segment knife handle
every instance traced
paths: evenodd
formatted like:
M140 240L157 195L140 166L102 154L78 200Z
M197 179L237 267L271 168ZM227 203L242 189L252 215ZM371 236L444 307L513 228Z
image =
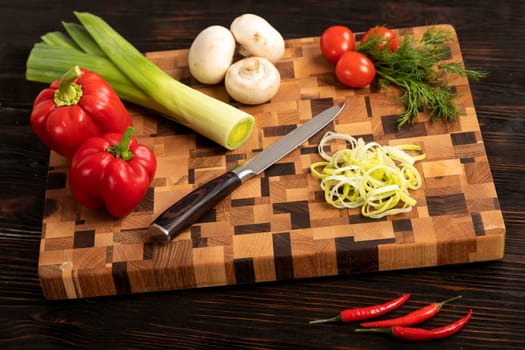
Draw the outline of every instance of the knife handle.
M154 240L161 243L168 243L185 229L218 204L224 198L241 185L242 180L236 173L229 171L222 175L213 179L197 188L181 199L162 213L155 220L150 226L148 230Z

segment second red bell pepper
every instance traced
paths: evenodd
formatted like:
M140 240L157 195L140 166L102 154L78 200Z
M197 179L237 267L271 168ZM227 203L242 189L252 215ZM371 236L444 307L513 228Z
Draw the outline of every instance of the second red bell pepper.
M146 146L138 143L132 135L133 127L129 127L124 134L111 133L98 137L91 138L80 146L71 161L69 177L70 190L78 202L87 207L93 209L105 207L110 214L115 217L123 217L129 214L142 200L146 194L155 174L157 162L154 153Z
M41 91L34 101L30 119L33 130L38 137L53 150L61 155L71 159L78 147L89 138L111 132L124 133L127 127L132 125L131 117L117 94L112 88L102 77L95 73L75 66L61 77L53 82L50 87Z

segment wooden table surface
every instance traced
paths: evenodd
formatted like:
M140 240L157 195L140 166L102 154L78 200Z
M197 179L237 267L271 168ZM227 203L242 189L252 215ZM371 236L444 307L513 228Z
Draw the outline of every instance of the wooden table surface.
M139 349L179 348L186 349L519 349L525 348L525 252L525 217L522 203L525 171L524 160L525 65L523 46L525 2L519 1L371 1L359 2L337 1L230 1L61 1L57 2L0 0L0 349L70 349L74 348ZM75 21L73 10L88 11L101 16L143 52L188 48L199 31L212 24L228 25L235 16L248 12L257 13L271 22L287 39L317 36L329 25L344 24L359 32L379 23L398 28L441 23L452 24L457 32L465 64L490 73L482 82L471 82L471 90L507 230L505 255L503 260L470 264L243 285L48 302L43 296L37 272L49 151L34 135L28 122L34 97L45 85L24 80L25 62L32 45L46 32L61 29L61 20ZM444 340L421 343L409 343L383 336L354 333L355 325L309 325L307 320L335 315L341 309L384 302L404 292L412 293L411 301L403 308L407 311L460 294L463 298L446 307L438 316L422 325L428 328L451 322L472 307L473 318L461 332Z

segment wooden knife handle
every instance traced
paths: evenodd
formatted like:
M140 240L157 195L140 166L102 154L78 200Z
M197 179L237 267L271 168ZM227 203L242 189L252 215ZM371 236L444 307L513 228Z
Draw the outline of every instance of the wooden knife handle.
M173 205L161 214L155 220L150 226L148 230L154 240L161 243L167 243L177 236L183 230L199 219L203 215L215 206L235 189L240 186L242 182L240 177L236 174L230 171L210 181L194 190Z

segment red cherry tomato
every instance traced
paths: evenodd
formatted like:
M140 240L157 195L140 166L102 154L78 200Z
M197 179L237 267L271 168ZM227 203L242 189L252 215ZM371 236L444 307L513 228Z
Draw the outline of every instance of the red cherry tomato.
M320 38L320 45L321 51L325 58L331 62L335 64L344 52L349 51L353 51L355 48L355 38L353 32L347 27L338 25L329 27L323 32Z
M397 35L391 30L385 27L381 26L376 26L371 28L365 33L361 39L361 43L363 43L369 38L379 39L381 43L378 48L383 48L388 43L389 50L392 52L398 49L399 45Z
M364 87L372 82L376 73L375 67L372 61L366 56L358 52L352 51L347 51L341 56L336 65L336 77L344 85L354 88Z

